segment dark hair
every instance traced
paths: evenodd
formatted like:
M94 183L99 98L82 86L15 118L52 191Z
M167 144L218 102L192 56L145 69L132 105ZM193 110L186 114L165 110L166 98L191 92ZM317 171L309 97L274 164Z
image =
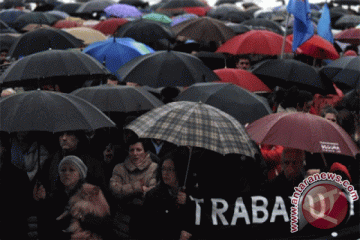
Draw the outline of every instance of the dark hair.
M242 55L237 56L236 60L239 61L241 59L245 59L249 60L250 63L251 61L251 60L250 56L245 54L240 54Z
M337 117L338 111L331 105L326 105L322 107L320 111L320 116L324 118L326 114L331 113L336 115Z
M143 147L145 152L148 152L149 150L149 141L148 139L140 138L131 138L128 143L128 147L130 148L130 146L135 144L138 143L142 143Z
M293 107L296 108L297 106L298 101L299 89L295 86L292 87L286 90L283 100L281 102L282 107L285 108Z
M165 160L171 160L174 162L175 170L177 177L179 185L179 187L183 186L184 184L187 169L188 161L188 155L184 150L183 152L183 148L179 148L172 150L165 155L161 160L161 166L159 170L161 171L162 165L164 164ZM162 179L162 178L163 177L159 178Z
M303 107L305 103L313 100L313 94L309 92L304 90L300 90L298 94L298 103L300 107Z

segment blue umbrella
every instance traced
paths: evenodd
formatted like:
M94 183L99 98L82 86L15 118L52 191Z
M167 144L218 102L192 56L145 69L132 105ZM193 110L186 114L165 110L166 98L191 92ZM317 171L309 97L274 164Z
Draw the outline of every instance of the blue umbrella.
M182 14L173 18L171 23L171 27L176 25L184 21L196 18L198 18L198 16L194 14L190 14L191 13L187 14Z
M154 50L148 46L142 43L138 42L131 38L117 38L113 37L108 39L104 41L98 42L91 44L84 49L83 52L93 57L105 65L107 69L114 74L117 75L116 71L123 65L134 58L143 55L154 52Z
M13 27L13 25L12 25L18 17L26 13L26 12L20 10L14 9L8 9L0 11L0 20L1 20L10 26Z
M105 12L107 17L111 17L126 18L138 17L142 16L142 12L135 7L127 4L114 4L105 8L104 11Z

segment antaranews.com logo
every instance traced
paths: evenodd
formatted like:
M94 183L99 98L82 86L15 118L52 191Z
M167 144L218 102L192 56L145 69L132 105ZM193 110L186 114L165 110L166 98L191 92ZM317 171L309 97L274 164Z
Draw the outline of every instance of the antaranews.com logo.
M323 172L312 175L303 180L298 186L294 188L294 192L291 198L291 221L290 232L294 233L300 230L308 224L320 229L332 229L348 219L352 213L353 209L353 202L359 199L358 193L350 183L348 180L342 181L342 177L334 173Z

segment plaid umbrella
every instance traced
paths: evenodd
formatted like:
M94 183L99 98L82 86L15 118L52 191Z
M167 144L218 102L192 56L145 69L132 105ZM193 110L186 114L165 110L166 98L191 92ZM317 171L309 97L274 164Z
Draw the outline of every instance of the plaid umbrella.
M257 152L243 126L235 119L226 113L216 108L206 104L197 102L180 101L167 104L154 109L139 117L127 126L125 127L134 131L139 137L146 138L154 138L164 140L182 146L190 146L203 148L217 152L224 155L232 153L237 154L242 154L247 156L254 157Z

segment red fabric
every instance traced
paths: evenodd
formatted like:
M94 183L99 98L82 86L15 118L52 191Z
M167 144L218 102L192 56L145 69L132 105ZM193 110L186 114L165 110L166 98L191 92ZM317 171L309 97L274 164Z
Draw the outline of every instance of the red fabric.
M210 7L185 7L183 8L185 12L193 14L200 16L206 16L207 13L210 9Z
M357 56L357 53L353 50L347 50L344 54L344 56Z
M329 94L325 96L319 95L321 94L316 94L314 95L313 104L309 112L312 114L319 115L322 108L327 105L330 105L335 107L342 99L344 96L343 92L333 83L333 85L336 91L336 94Z
M341 171L342 172L347 176L350 182L352 182L352 180L349 172L347 168L343 164L336 162L334 163L333 163L331 167L329 172Z
M268 179L271 180L275 178L281 171L281 158L284 147L276 145L274 145L262 144L260 148L263 157L268 167Z
M215 74L217 74L221 80L221 82L232 83L236 85L246 89L252 92L271 92L271 89L266 85L255 75L248 71L240 69L228 68L224 68L222 69L218 69L214 70Z
M278 55L281 53L283 41L283 36L273 32L266 30L252 30L243 34L237 35L227 41L216 50L216 52L228 53L233 55L246 54L257 54L274 55ZM286 39L284 53L292 53L292 42Z
M126 23L130 21L129 20L121 18L111 18L100 22L94 26L93 25L93 29L95 29L101 32L106 35L113 35L119 27L120 27Z
M76 21L68 20L61 20L57 21L53 26L52 24L52 27L60 29L65 28L69 28L78 27L82 26L82 24Z

